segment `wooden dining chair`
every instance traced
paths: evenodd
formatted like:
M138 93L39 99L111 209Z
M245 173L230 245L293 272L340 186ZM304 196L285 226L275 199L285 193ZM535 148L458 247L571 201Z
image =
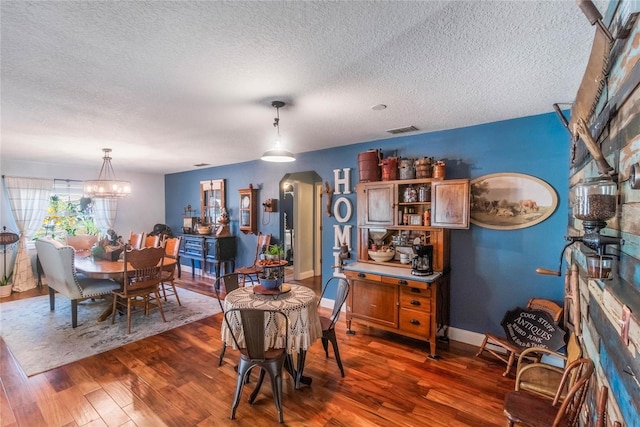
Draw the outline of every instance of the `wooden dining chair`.
M158 308L161 314L162 320L166 322L159 290L165 250L160 247L155 248L149 248L125 250L124 255L124 273L122 290L113 290L113 305L112 324L115 323L116 313L126 307L127 319L127 333L131 333L132 308L137 307L142 308L145 315L149 314L151 308Z
M165 258L170 258L178 260L175 264L163 267L162 276L160 284L160 290L165 301L167 301L167 295L174 295L179 305L181 306L181 304L175 283L176 271L179 271L179 253L181 241L181 237L174 238L166 238L160 246L164 246Z
M145 234L144 232L138 233L136 233L130 232L130 236L128 240L128 244L130 245L131 249L142 249L144 246Z
M505 370L502 376L508 376L515 361L516 357L520 355L526 348L517 345L509 340L504 336L492 333L486 333L483 341L475 357L479 357L485 350L503 362L507 365ZM539 310L547 312L556 323L563 317L563 308L551 300L538 298L532 298L528 301L527 310ZM540 360L540 356L531 354L537 362ZM496 349L490 348L495 345ZM487 344L491 345L488 348Z
M257 239L256 250L254 259L253 264L249 266L236 269L236 272L241 275L242 281L242 286L246 286L245 285L247 278L253 283L259 282L258 275L262 273L263 269L259 264L259 257L262 252L264 248L268 247L270 243L272 235L270 234L266 234L258 233Z
M578 423L580 410L585 400L590 380L594 371L594 364L590 359L582 358L571 363L564 372L553 399L548 398L526 390L519 390L510 392L506 395L503 409L508 421L507 425L511 427L515 424L532 427L575 427ZM577 378L573 385L569 388L565 398L561 398L572 376Z
M144 240L143 247L157 247L161 246L161 236L159 235L145 235Z
M220 293L221 286L224 286L225 291L225 295L227 295L234 290L239 289L239 277L238 273L230 273L222 276L216 279L214 286L215 294L221 309L221 312L224 313L224 308L221 297ZM225 355L226 347L226 343L223 341L221 353L219 359L219 366L221 366Z
M335 283L337 287L332 313L330 317L320 315L320 320L322 327L322 336L321 340L327 358L329 357L328 350L328 343L331 342L336 360L342 376L345 377L344 369L340 357L335 330L335 326L339 318L343 306L347 298L350 288L349 283L346 279L338 277L331 277L325 284L321 295L318 301L319 306L330 284Z
M582 349L576 335L572 332L569 336L566 347L566 354L539 347L532 347L524 350L519 356L516 371L515 390L527 390L550 398L554 397L564 372L566 366L568 366L574 361L582 357ZM531 362L532 354L534 359L540 356L550 356L561 362L565 365L561 367L540 360ZM569 379L567 384L568 388L573 385L576 379L575 375ZM563 392L566 394L567 390Z
M287 353L288 333L289 329L287 316L283 312L274 310L246 309L232 309L225 313L224 318L231 333L235 345L240 351L240 362L237 369L237 384L230 418L235 420L235 415L242 393L242 389L254 367L259 367L261 371L255 388L249 398L249 403L253 404L259 392L266 373L270 376L274 401L278 415L279 422L283 424L282 395L282 373ZM276 327L278 337L273 341L282 343L281 348L277 348L273 345L265 342L265 331L266 327L271 328ZM266 318L270 319L269 323L264 322Z

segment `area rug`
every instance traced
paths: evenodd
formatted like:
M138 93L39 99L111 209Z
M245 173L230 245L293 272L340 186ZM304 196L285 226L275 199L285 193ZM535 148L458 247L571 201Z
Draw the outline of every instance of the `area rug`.
M117 315L115 324L111 324L111 317L102 323L96 320L108 305L107 300L102 299L94 301L86 300L78 304L78 325L75 329L71 327L70 299L57 294L55 311L50 311L48 295L8 302L0 304L0 334L26 374L30 376L166 331L221 312L217 299L183 289L177 289L182 305L180 307L172 296L163 306L167 322L162 322L159 310L154 310L146 317L140 311L132 317L132 329L130 334L126 334L126 316Z

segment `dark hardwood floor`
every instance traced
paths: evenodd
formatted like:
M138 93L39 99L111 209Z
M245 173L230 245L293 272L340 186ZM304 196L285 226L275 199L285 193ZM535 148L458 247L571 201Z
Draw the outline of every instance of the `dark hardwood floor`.
M278 424L269 384L263 385L261 393L252 407L247 401L252 385L246 387L234 421L229 419L235 384L236 352L228 348L223 366L218 366L222 314L217 315L32 377L26 377L5 344L0 339L0 426L42 426L243 426L258 427ZM285 426L505 426L502 404L505 393L513 388L514 380L502 376L504 365L486 358L475 358L476 347L454 342L439 344L440 361L427 358L427 344L369 328L355 325L356 335L347 335L344 316L337 328L341 356L346 376L342 379L331 349L327 360L319 340L308 352L305 373L313 379L312 385L295 391L290 377L285 374L283 403ZM183 274L179 286L212 296L212 280L190 280L190 274ZM1 302L47 294L46 288L12 295ZM321 284L311 279L301 282L320 292Z

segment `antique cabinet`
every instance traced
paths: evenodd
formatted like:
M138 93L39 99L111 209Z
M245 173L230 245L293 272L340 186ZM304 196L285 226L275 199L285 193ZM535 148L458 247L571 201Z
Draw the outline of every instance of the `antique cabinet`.
M344 266L345 274L352 285L347 303L347 324L350 330L352 321L429 342L429 357L436 357L437 332L441 330L446 338L446 330L449 320L450 229L469 227L470 202L469 195L469 179L448 180L428 178L361 183L357 185L357 217L358 225L357 262ZM426 276L413 276L411 270L411 263L401 263L397 255L401 251L412 255L412 243L418 239L423 244L433 245L433 274ZM372 246L395 246L396 256L388 262L378 262L370 258L368 250Z
M257 189L254 189L250 184L249 188L239 190L240 201L239 212L239 228L243 233L248 234L248 233L255 234L257 233Z
M429 343L429 357L437 358L437 349L438 331L441 327L446 339L446 328L449 322L449 276L437 271L432 276L411 277L410 270L393 267L363 263L355 263L344 266L345 274L351 285L347 301L346 316L348 332L353 322L392 332Z
M195 277L195 262L198 261L203 274L206 269L208 263L213 266L216 279L220 274L220 267L225 265L225 272L232 272L235 268L236 245L236 240L235 236L218 237L198 235L183 234L181 246L179 253L181 259L189 259L191 264L192 272L192 277ZM227 264L232 268L227 270Z

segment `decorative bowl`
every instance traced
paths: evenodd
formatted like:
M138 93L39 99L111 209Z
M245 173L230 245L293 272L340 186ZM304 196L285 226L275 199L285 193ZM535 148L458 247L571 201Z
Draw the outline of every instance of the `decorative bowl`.
M197 228L197 233L201 235L206 235L210 234L212 230L212 226L210 225L199 225Z
M369 257L375 261L378 262L384 262L389 261L394 258L395 254L395 250L393 249L389 249L385 251L376 251L368 250Z
M278 279L272 279L260 278L260 286L261 284L264 289L272 290L273 289L277 289L280 285L280 280Z

